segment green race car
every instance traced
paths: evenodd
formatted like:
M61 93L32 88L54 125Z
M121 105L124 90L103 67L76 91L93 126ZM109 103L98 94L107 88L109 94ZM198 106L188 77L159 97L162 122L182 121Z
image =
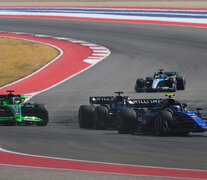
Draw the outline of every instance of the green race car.
M38 126L46 126L48 122L49 118L48 117L48 112L45 105L43 104L34 103L32 102L24 103L25 99L25 95L19 95L13 94L14 90L7 90L8 94L4 95L0 95L0 124L9 125L31 125L35 124Z

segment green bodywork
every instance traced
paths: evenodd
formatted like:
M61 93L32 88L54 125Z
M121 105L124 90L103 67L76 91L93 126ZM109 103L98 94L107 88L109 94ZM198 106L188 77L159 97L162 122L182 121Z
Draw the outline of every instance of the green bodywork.
M11 92L14 92L12 91L7 91L10 93L6 95L0 95L0 104L1 102L0 109L0 122L12 121L17 123L26 122L40 122L44 120L40 118L35 116L23 116L22 113L22 107L24 106L23 104L25 100L25 95L13 95ZM4 112L7 111L9 111L9 113L8 115Z

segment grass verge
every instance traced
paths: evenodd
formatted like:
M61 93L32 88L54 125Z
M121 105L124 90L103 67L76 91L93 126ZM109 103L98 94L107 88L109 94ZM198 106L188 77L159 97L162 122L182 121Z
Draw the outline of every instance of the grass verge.
M40 68L59 55L59 51L52 47L42 44L32 42L24 40L9 38L0 37L0 87L13 82L26 76L27 76Z

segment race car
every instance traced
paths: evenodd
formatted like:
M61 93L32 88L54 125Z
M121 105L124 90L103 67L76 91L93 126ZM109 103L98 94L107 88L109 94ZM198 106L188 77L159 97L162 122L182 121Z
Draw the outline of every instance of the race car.
M78 120L80 128L89 128L100 129L115 128L117 127L116 116L119 115L119 112L128 114L128 111L133 110L136 114L140 116L144 113L145 113L144 109L139 107L137 104L139 104L136 99L131 99L130 100L128 96L123 96L123 92L115 92L116 96L103 96L89 97L89 99L90 105L82 105L79 107ZM151 103L157 103L157 99L156 102L152 102L154 101L152 99ZM133 126L136 128L135 124Z
M187 104L179 102L172 98L173 94L167 94L168 98L162 99L157 105L153 107L148 103L148 109L144 115L140 117L136 117L135 113L128 114L128 117L123 117L118 119L120 126L118 126L118 131L121 135L124 132L131 132L135 133L135 132L147 134L152 134L157 136L170 135L187 135L191 132L202 132L207 131L207 118L199 111L203 109L198 107L196 112L188 111L186 110ZM136 130L128 125L128 119L130 116L134 118L130 121L138 122L138 125Z
M181 76L180 77L178 72L164 72L164 69L159 69L159 71L154 73L154 76L152 77L146 77L145 79L141 78L139 78L136 80L135 89L136 92L150 92L163 91L174 92L177 90L184 90L186 85L186 81L185 81L184 77Z
M30 125L35 124L38 126L46 126L48 122L48 112L45 105L43 104L34 103L30 102L28 103L24 103L25 99L25 95L23 95L13 94L14 90L7 90L8 94L2 95L0 95L0 124L5 125Z

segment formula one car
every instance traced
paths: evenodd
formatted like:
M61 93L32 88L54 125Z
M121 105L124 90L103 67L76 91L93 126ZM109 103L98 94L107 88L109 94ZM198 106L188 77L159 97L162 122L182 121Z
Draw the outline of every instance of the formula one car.
M184 77L177 75L180 73L176 72L165 72L163 71L165 70L161 69L157 72L155 72L153 77L146 77L145 79L141 78L138 78L135 85L135 91L138 92L144 92L144 91L148 92L165 91L174 92L177 90L184 90L185 88L186 82L184 78Z
M173 94L168 94L169 97L162 100L155 106L151 106L150 104L145 104L146 108L148 105L148 111L142 116L138 117L135 113L131 112L127 116L123 116L118 119L120 126L118 126L118 132L122 134L124 132L135 132L133 127L129 126L128 120L131 116L131 121L138 122L137 131L146 134L152 134L158 136L168 135L172 134L179 135L187 135L191 132L202 132L207 131L207 119L200 112L201 108L197 108L197 112L188 111L186 110L187 104L179 102L172 98ZM145 107L141 105L140 107Z
M119 114L118 112L128 113L128 111L132 111L136 113L136 114L140 116L144 113L143 108L139 108L138 104L143 103L139 100L133 99L129 99L129 97L127 96L122 96L123 92L114 92L118 95L112 96L88 97L91 105L81 105L79 109L78 118L78 120L80 128L92 128L99 129L116 128L117 124L115 120L118 119L115 117ZM151 101L152 104L156 104L158 100L156 98L155 102ZM131 125L128 121L129 124L135 128L136 128L136 123Z
M0 124L7 125L26 125L35 124L38 126L46 126L48 122L48 112L44 104L31 103L24 103L25 97L25 95L19 95L13 94L14 90L7 90L8 94L4 95L0 95Z

